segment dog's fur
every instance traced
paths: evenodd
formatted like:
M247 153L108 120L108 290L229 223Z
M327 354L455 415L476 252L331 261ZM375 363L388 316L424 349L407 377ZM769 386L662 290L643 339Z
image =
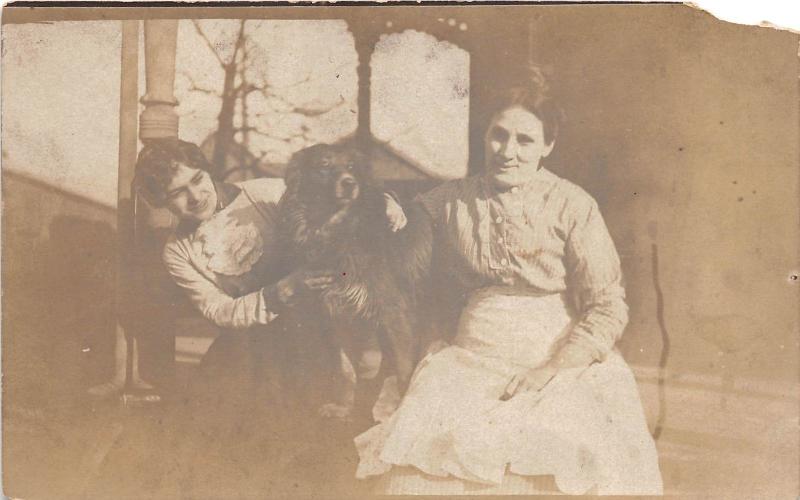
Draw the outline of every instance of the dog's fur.
M406 389L419 354L419 344L416 334L418 304L429 288L433 236L430 218L421 206L413 204L403 207L408 221L406 227L397 232L392 232L386 218L386 202L383 192L372 177L371 168L364 155L354 148L346 145L316 145L294 154L286 173L286 191L280 202L281 229L297 264L336 272L337 278L333 285L321 294L322 311L332 332L333 348L353 359L365 345L380 345L382 353L391 360L402 392ZM354 386L356 381L350 368L350 374L340 373ZM352 406L349 396L341 396L343 407Z

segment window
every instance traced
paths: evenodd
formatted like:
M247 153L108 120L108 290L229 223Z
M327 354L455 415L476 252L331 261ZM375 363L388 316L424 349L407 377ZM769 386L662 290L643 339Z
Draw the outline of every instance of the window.
M469 99L469 53L448 42L440 41L429 34L408 30L400 33L383 36L376 45L371 62L371 130L375 138L399 156L429 175L440 178L456 178L467 174L468 151Z
M207 155L218 163L224 158L225 177L235 170L251 170L254 175L279 175L292 153L314 143L336 141L353 133L357 125L357 56L353 39L345 22L334 20L311 21L205 20L197 21L181 20L176 61L176 96L180 103L181 135L183 139L202 144Z

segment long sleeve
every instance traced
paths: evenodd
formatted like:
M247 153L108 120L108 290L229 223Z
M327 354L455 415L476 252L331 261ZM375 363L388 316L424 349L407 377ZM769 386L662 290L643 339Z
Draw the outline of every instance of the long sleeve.
M172 242L165 246L163 259L168 271L177 285L185 291L193 304L203 316L221 328L238 329L244 329L257 324L266 324L272 321L277 315L267 303L261 289L238 297L231 297L198 271L191 263L188 257L176 243Z
M628 320L628 308L625 302L625 291L622 284L622 276L619 257L596 202L590 199L590 203L586 203L576 214L573 227L567 239L565 258L569 276L569 284L581 315L570 336L566 349L582 349L590 353L592 358L602 362L622 334Z

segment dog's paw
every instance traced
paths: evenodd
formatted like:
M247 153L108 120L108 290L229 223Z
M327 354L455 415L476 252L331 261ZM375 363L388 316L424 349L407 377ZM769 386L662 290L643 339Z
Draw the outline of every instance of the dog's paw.
M340 420L350 420L352 411L352 407L335 403L328 403L323 405L322 405L318 411L320 416L327 418L334 418Z

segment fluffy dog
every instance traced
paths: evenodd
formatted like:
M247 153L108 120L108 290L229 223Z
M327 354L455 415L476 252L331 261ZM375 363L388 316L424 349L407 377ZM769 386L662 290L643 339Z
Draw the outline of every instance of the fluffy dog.
M344 145L316 145L296 153L289 164L286 175L286 190L280 203L281 227L296 264L337 272L337 278L333 285L322 293L315 312L322 311L338 364L340 387L336 402L324 405L320 412L326 416L347 417L353 409L356 381L359 377L372 378L377 374L383 353L390 360L402 392L406 389L418 357L417 318L418 304L429 288L433 236L430 218L416 203L403 208L408 222L404 229L393 233L386 222L386 202L383 192L373 179L370 165L357 149ZM353 368L352 359L358 360L358 370Z

